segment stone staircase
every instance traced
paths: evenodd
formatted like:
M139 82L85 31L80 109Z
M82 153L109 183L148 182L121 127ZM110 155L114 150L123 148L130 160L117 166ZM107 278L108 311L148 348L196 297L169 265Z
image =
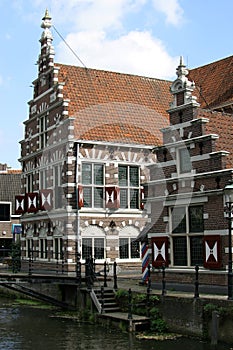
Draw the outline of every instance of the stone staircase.
M90 294L93 301L99 313L111 313L118 312L121 310L120 309L117 303L116 303L114 290L110 288L105 288L101 287L103 288L93 288Z

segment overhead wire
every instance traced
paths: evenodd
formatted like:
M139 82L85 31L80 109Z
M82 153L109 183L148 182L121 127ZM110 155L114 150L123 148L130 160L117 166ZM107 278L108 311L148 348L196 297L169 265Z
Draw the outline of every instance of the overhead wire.
M87 68L83 61L80 58L76 53L67 42L64 38L59 32L53 24L52 26L56 32L66 45L69 49L74 55L83 66L85 68Z

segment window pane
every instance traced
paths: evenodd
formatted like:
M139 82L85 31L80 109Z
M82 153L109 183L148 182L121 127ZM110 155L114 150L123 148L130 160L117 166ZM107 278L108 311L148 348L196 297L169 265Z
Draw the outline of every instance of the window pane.
M85 184L91 184L92 182L92 168L90 163L83 163L82 166L82 183Z
M94 207L97 208L103 208L103 188L94 188Z
M173 238L173 243L174 261L174 265L179 266L186 266L187 264L187 246L186 237L177 237Z
M89 187L84 187L83 189L83 193L84 207L92 207L92 189Z
M130 167L130 186L139 186L139 168L137 167Z
M131 258L140 258L139 242L140 241L136 241L133 239L131 239Z
M120 259L128 259L129 257L129 251L128 238L120 238L119 241L119 247Z
M189 208L189 223L190 229L189 227L190 232L203 232L204 228L203 211L203 207L201 206L192 206L190 207Z
M139 205L139 191L136 189L131 189L130 192L130 208L138 209Z
M179 154L180 168L180 172L184 173L186 172L190 172L192 167L190 156L189 152L187 148L184 148L179 150Z
M104 259L104 239L102 238L96 238L94 241L94 258L97 259Z
M128 195L127 197L128 190L126 189L120 189L120 207L123 208L128 208Z
M185 233L186 231L186 222L185 207L178 207L172 209L172 232L175 233Z
M191 257L191 265L193 266L197 265L202 266L203 264L203 237L201 236L196 236L194 237L190 237L190 241Z
M59 259L58 244L58 238L56 238L54 242L55 246L55 252L53 253L55 253L54 257L55 259Z
M99 185L103 185L103 166L98 164L95 164L94 167L94 184Z
M119 165L118 170L119 186L127 186L127 166L120 166Z
M0 204L0 221L10 221L10 204Z
M92 257L92 239L90 238L83 238L82 241L82 258L85 259Z

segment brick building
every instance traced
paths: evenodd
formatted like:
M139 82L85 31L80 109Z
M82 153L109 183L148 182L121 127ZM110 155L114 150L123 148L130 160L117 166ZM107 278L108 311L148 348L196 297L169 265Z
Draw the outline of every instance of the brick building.
M91 255L98 262L108 261L129 267L141 266L141 243L148 242L151 249L151 262L155 268L164 264L169 267L170 275L183 280L192 278L193 265L199 264L209 279L216 277L217 283L224 283L227 260L227 222L224 217L222 189L231 177L233 164L232 147L232 86L231 75L232 57L188 71L181 60L177 72L178 78L173 82L163 80L66 65L55 62L50 14L46 11L42 24L41 49L38 59L38 76L33 82L34 90L32 99L29 103L29 115L25 123L25 134L21 144L22 184L21 193L16 196L16 213L20 214L23 228L22 249L23 266L29 262L32 253L35 259L34 266L43 269L53 268L58 262L62 262L67 273L75 270L77 251L83 260Z
M147 165L157 162L151 148L162 143L160 129L168 125L167 107L171 98L167 81L60 64L54 62L53 36L50 30L51 18L46 10L42 23L41 50L38 60L38 77L33 81L34 91L33 99L29 103L29 116L25 123L25 135L21 142L22 190L16 197L17 202L16 213L21 214L21 222L23 227L22 244L22 260L27 264L32 253L34 260L34 268L47 269L62 261L67 272L75 270L76 252L80 252L82 260L90 256L95 258L96 262L113 261L129 266L137 264L141 265L140 254L140 243L135 240L147 223L147 214L143 207L144 190L142 184L148 177Z
M15 170L8 167L7 164L0 164L0 263L3 258L8 256L11 252L11 246L13 241L20 237L20 228L19 215L15 215L15 194L20 192L21 185L21 170Z
M200 282L208 284L227 284L228 246L228 224L224 212L224 204L223 187L232 179L233 171L233 147L232 84L229 73L229 63L233 61L232 57L220 61L194 70L188 76L188 71L182 61L177 69L177 79L172 83L170 88L173 100L168 111L171 125L162 129L163 137L163 145L154 148L158 162L150 167L150 177L146 207L151 214L148 226L140 235L140 239L149 243L151 255L151 262L154 269L153 278L159 279L161 275L158 269L163 265L167 267L166 279L175 282L194 282L194 266L198 265L200 269ZM195 83L190 81L190 77L198 80L198 86L203 81L203 88L200 95L195 87ZM200 108L199 99L205 108Z

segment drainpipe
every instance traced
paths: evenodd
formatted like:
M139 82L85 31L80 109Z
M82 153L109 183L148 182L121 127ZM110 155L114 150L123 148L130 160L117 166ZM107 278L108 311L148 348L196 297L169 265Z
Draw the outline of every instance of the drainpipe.
M77 143L76 163L76 201L77 205L76 226L77 246L77 255L81 256L80 235L79 233L80 229L80 218L78 204L78 193L79 173L79 143Z

